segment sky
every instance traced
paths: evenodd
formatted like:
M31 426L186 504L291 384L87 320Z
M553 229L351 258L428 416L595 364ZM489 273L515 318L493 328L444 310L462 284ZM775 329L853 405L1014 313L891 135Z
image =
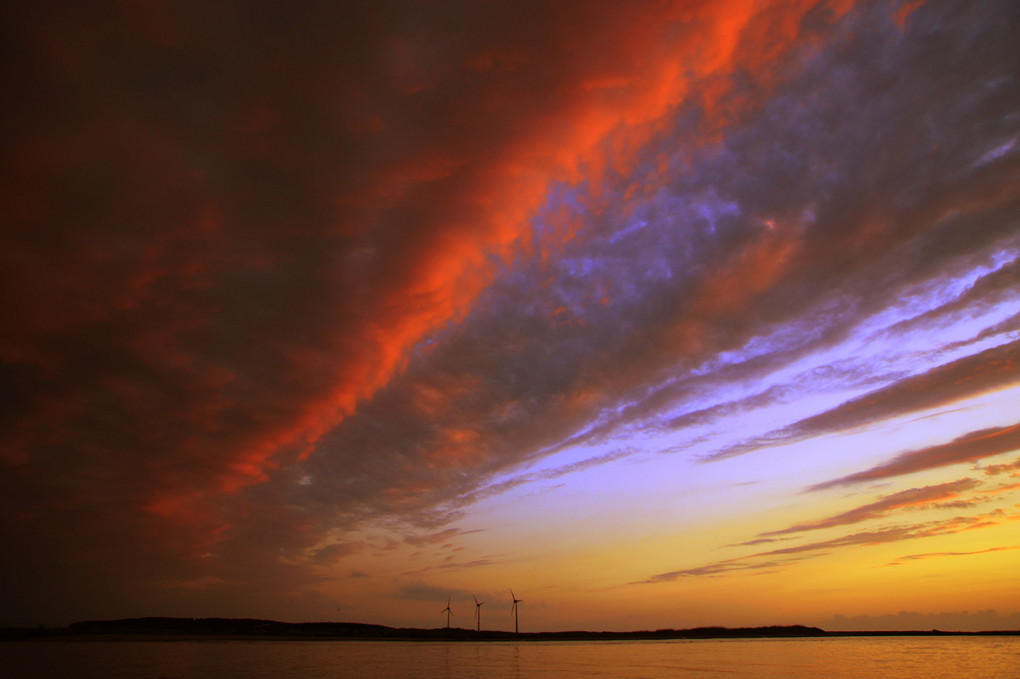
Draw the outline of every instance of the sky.
M1011 0L791 0L323 2L10 2L3 11L0 279L0 626L142 616L241 617L442 627L449 598L455 626L474 627L477 595L482 628L512 630L511 587L518 597L521 631L806 624L832 629L1020 629L1020 297L1020 6Z

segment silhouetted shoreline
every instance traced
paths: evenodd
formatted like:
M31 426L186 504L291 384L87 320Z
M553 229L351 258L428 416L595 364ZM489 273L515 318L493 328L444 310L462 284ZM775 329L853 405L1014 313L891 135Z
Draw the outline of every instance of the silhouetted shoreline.
M82 621L63 628L0 628L0 640L50 639L55 640L139 640L235 639L252 640L390 640L413 641L601 641L696 639L813 638L822 637L905 636L1018 636L1020 630L967 632L934 630L894 631L829 631L801 625L744 628L704 627L680 630L668 629L622 632L596 631L524 632L518 634L505 631L478 631L460 628L396 628L373 624L338 622L315 622L291 623L257 619L148 617L116 620Z

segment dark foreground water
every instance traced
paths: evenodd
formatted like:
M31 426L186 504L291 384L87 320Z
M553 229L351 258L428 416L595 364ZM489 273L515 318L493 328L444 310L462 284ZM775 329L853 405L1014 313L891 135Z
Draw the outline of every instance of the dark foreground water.
M923 678L1020 679L1020 637L879 637L865 638L579 642L482 643L474 642L240 641L46 641L0 643L0 675L13 679L25 677L124 678L216 678L244 677L286 679L369 677L376 679L495 678L541 677L686 678L733 677L896 679Z

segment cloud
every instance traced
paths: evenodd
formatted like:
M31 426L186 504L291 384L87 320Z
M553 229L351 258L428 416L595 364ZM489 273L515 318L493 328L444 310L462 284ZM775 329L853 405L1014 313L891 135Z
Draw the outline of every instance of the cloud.
M907 333L921 331L936 331L952 325L961 315L972 314L979 309L1000 305L1005 306L1010 301L1012 292L1020 282L1020 258L1017 258L979 277L963 292L955 298L935 308L890 327L887 332L890 337L901 336ZM1017 319L1015 315L1004 321L1002 326L989 329L995 334L1004 334L1014 329ZM984 334L977 337L984 340Z
M13 96L22 125L7 167L19 235L5 249L4 290L32 290L4 298L5 315L20 319L3 344L10 386L18 395L3 459L34 468L66 463L76 478L102 466L112 488L129 484L143 494L128 503L197 533L219 497L268 480L276 469L312 453L327 434L401 371L417 343L464 316L494 274L529 246L529 216L542 206L548 180L577 180L580 164L593 173L604 158L599 139L625 123L639 142L697 78L761 57L766 41L736 39L756 12L740 3L689 3L651 22L640 5L584 4L583 10L507 4L481 9L466 3L439 15L387 2L343 11L321 3L301 13L257 3L211 12L198 5L86 18L64 7L65 22L20 5L17 49L29 58L34 96ZM60 459L61 444L81 440L72 459ZM556 247L559 235L541 240L541 247Z
M1008 197L968 203L975 211L955 213L953 227L931 227L944 217L937 205L961 204L925 183L903 189L914 212L896 213L901 235L872 244L884 257L851 259L827 237L853 239L854 230L879 217L866 213L891 200L898 182L881 183L883 200L860 206L850 200L863 181L871 188L875 179L864 170L873 151L888 142L868 136L872 120L893 116L910 136L906 114L918 105L912 96L934 102L940 98L938 73L874 93L876 75L860 70L855 90L826 89L819 74L837 65L816 54L809 73L790 73L785 96L748 117L720 147L692 148L671 141L697 129L678 114L675 130L664 131L656 146L674 150L676 170L660 172L656 164L637 164L626 177L605 173L600 195L605 200L645 181L656 192L614 208L611 200L596 213L587 194L565 184L554 190L535 222L539 240L559 228L576 233L544 260L519 259L491 284L461 324L438 334L386 388L322 442L317 479L353 474L377 479L370 450L395 450L396 468L407 475L398 498L416 508L473 497L473 488L491 475L546 454L641 427L658 428L661 414L692 398L761 377L804 356L829 347L892 298L948 271L958 273L999 247L1010 230L1000 218L985 219L984 209L996 215ZM787 261L784 275L755 268L756 256L769 260L794 240L800 254ZM823 180L805 164L787 165L804 153L850 174ZM781 343L753 357L741 355L747 342L787 327ZM978 219L985 225L962 250L953 233ZM853 107L861 118L840 114L841 127L829 132L816 128L824 117ZM740 296L756 300L754 319L732 312ZM921 163L907 143L896 143L903 168ZM923 158L927 173L958 172L939 158ZM789 150L773 156L755 140L781 138ZM773 232L763 225L782 197L786 204ZM871 52L873 46L865 37L845 38L849 49ZM959 395L1006 380L991 370L985 384L959 388ZM774 388L746 408L795 393ZM715 312L704 299L734 295ZM802 92L810 92L814 109L795 106ZM712 403L701 410L708 422L722 411ZM842 206L823 208L816 196L829 195ZM877 408L856 415L861 422L889 411ZM975 178L965 191L981 192L984 179ZM692 421L676 415L667 417L675 428ZM846 217L842 210L863 209L857 222ZM717 359L727 351L737 356L729 364ZM926 64L927 53L910 57ZM377 423L396 423L382 432ZM752 278L723 282L746 273ZM470 438L452 434L471 429ZM919 247L927 259L910 254Z
M365 547L362 543L350 542L352 543L335 543L327 545L316 550L313 557L316 562L331 562L356 553Z
M453 558L453 555L447 555L443 561L437 564L401 573L402 576L421 576L430 572L449 572L458 571L493 565L500 562L494 559L486 557L467 561L458 561Z
M629 584L654 584L673 581L680 578L689 577L720 576L734 573L751 571L764 574L804 559L801 557L787 559L763 560L752 562L747 562L734 559L721 561L698 567L662 573L642 581L634 582Z
M471 593L464 590L447 588L421 583L411 583L400 586L395 593L397 597L419 601L440 601L444 598L451 598L463 599L471 597Z
M981 484L977 480L966 478L955 481L905 490L886 496L881 499L824 519L800 523L784 529L762 533L762 538L852 524L880 517L892 511L905 508L920 508L939 504L943 501L959 497L960 493L975 489Z
M1000 509L986 515L956 518L908 526L888 527L856 532L827 540L805 543L711 563L698 567L661 573L633 584L652 584L672 581L684 577L714 576L746 571L771 571L803 559L824 556L839 548L875 545L953 533L996 525L1004 515Z
M757 573L772 572L802 560L826 556L842 548L876 545L951 534L993 526L1016 517L999 508L984 513L967 516L962 515L906 525L887 525L854 532L823 540L799 543L742 556L721 560L700 566L661 573L630 584L655 584L690 577L719 576L748 572ZM914 508L945 509L936 501L943 497L953 497L957 492L975 489L978 484L969 478L929 487L911 489L890 495L875 502L823 520L801 523L786 529L762 533L760 538L743 543L737 546L751 546L786 540L783 536L824 528L832 528L880 517L895 509ZM941 556L932 553L900 559L907 560ZM984 552L940 554L950 556ZM1012 548L994 548L986 551L998 551Z
M890 478L930 469L978 460L987 457L1013 451L1020 447L1020 423L1008 426L997 427L971 432L946 443L903 453L884 463L875 466L869 469L812 486L809 490L818 490Z
M1002 509L997 509L985 514L968 516L959 516L948 519L932 521L926 524L917 524L906 526L896 526L856 532L827 540L801 544L768 551L754 556L769 556L795 554L807 552L819 552L845 546L872 545L944 534L950 534L995 525L1006 516Z
M163 604L142 583L216 577L238 585L223 601L250 590L285 596L317 577L298 557L330 537L373 521L405 522L436 536L506 474L505 488L616 461L632 450L626 446L531 477L514 470L573 445L708 424L803 394L796 378L774 388L763 381L789 366L838 347L868 321L895 307L898 335L997 306L1015 277L1017 182L1013 2L927 4L905 18L887 1L754 3L687 0L665 8L659 3L450 3L444 9L394 2L288 5L263 2L110 8L105 12L17 3L8 30L2 196L11 224L0 237L0 389L0 505L3 542L19 557L0 566L0 581L20 584L11 607L35 612L97 584L80 606ZM956 388L951 366L809 425L815 432L931 403L910 385L954 398L1013 379L1016 328L997 318L959 340L970 341L987 331L1004 346L957 368L999 355L1007 362ZM988 274L928 316L898 308L979 268ZM815 375L810 383L872 385L917 370L914 363Z
M404 540L409 544L420 547L435 544L444 543L457 537L468 534L481 532L483 529L466 530L455 528L451 528L440 532L424 535L411 535L405 536Z
M1020 471L1020 457L1018 459L1010 463L1006 463L990 465L979 468L988 476L996 476L1002 474L1007 474L1011 476L1017 476L1017 472Z
M841 431L910 413L927 410L1016 384L1020 381L1020 341L1013 341L936 367L921 374L909 376L782 429L771 432L760 438L730 447L709 457L710 460L722 459L768 446L803 440L826 433Z
M898 565L906 561L912 561L955 556L968 556L1020 549L1020 545L1008 546L994 547L981 550L961 552L941 552L914 554L902 556L887 565Z

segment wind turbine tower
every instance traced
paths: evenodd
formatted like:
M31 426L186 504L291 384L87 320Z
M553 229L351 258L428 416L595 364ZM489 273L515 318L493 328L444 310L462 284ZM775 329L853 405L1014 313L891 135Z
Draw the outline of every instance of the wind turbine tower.
M475 615L477 624L476 631L480 631L480 607L486 602L479 602L476 596L473 595L476 607L476 611Z
M512 612L515 618L515 634L519 634L518 617L518 604L523 601L516 598L516 597L511 587L511 593L513 601L512 608Z
M448 602L447 607L440 612L447 612L447 623L446 628L449 629L450 627L450 616L452 615L452 611L450 605L450 597L448 597Z

